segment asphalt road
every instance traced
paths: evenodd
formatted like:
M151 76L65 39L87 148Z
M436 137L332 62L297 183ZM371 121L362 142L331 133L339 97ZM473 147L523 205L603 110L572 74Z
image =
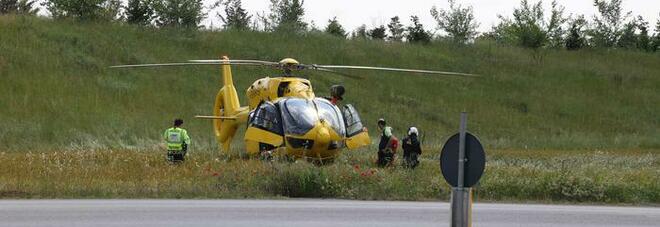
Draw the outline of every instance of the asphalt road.
M289 227L348 226L449 226L449 203L431 202L350 201L344 200L0 200L0 226L192 226L285 226ZM660 208L642 207L582 206L550 205L492 204L476 203L473 208L473 226L643 226L660 226Z

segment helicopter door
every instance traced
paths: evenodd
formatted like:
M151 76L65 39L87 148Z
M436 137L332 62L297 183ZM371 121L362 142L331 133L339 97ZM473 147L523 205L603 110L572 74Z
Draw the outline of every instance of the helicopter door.
M248 127L245 134L246 147L248 154L256 154L261 151L266 150L271 150L282 145L284 141L283 138L283 128L281 116L276 106L270 102L263 102L251 113L248 122Z
M343 109L343 117L345 125L346 131L346 139L345 143L348 148L351 149L369 145L370 143L370 138L366 129L361 122L361 120L357 111L351 104L346 104Z

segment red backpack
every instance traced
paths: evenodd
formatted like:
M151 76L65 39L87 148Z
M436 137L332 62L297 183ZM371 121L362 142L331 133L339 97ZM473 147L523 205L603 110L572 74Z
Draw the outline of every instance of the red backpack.
M387 147L391 149L393 153L396 153L399 143L399 142L398 138L393 135L390 138L389 142Z

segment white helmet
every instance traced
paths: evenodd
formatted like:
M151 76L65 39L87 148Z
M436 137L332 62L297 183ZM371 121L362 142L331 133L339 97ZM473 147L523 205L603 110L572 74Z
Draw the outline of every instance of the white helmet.
M413 134L418 135L418 129L415 127L410 127L408 131L408 135L412 135Z

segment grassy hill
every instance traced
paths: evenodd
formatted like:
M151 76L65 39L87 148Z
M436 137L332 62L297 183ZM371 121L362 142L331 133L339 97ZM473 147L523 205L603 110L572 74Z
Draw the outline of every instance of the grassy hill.
M161 130L170 125L173 117L183 117L189 130L198 144L207 149L216 149L209 122L191 119L194 115L211 113L212 102L219 84L219 70L212 66L148 69L108 69L109 65L164 62L179 62L191 59L212 59L225 54L234 59L259 59L275 61L285 57L293 57L305 63L361 65L430 69L476 73L484 76L478 79L453 78L378 72L350 72L362 76L365 80L355 80L317 72L308 73L318 95L327 95L330 84L344 84L347 89L346 102L355 104L369 128L374 129L376 118L383 117L393 124L396 134L403 136L407 127L414 125L421 129L429 146L440 146L447 137L457 130L459 111L469 111L469 129L477 134L488 148L565 149L619 148L660 148L660 54L616 50L544 51L539 62L532 51L485 42L463 47L442 44L414 45L374 41L344 40L320 34L300 36L251 32L206 32L144 28L113 24L82 24L3 15L0 19L0 72L3 81L0 85L0 115L4 125L0 129L0 143L8 150L50 149L74 147L143 148L157 144ZM235 81L244 105L244 89L257 79L277 73L271 70L251 67L234 67Z
M450 188L442 179L437 164L439 149L447 138L457 131L459 112L469 111L468 128L480 137L486 147L488 158L485 176L475 188L476 201L553 201L659 204L660 197L660 54L616 50L546 51L541 53L484 42L462 47L439 43L425 46L374 41L346 40L320 34L297 36L251 32L211 32L144 28L115 24L79 23L0 15L0 173L0 198L163 198L324 197L358 199L447 200ZM191 118L197 114L209 114L219 85L219 68L211 66L146 69L108 69L110 65L184 61L190 59L211 59L227 54L234 59L259 59L275 61L291 56L305 63L380 66L467 72L483 75L480 79L454 78L378 72L350 72L366 79L357 80L316 72L308 74L319 96L326 95L331 84L344 84L348 90L344 102L355 104L368 127L374 132L376 120L383 116L394 126L396 135L403 136L407 127L416 125L425 136L421 167L413 171L396 167L381 169L374 166L375 147L346 152L332 165L316 167L308 163L244 161L218 155L210 122ZM175 117L182 117L194 141L191 159L179 167L165 164L159 136ZM245 105L244 90L256 79L277 73L271 70L253 67L234 67L234 80Z

